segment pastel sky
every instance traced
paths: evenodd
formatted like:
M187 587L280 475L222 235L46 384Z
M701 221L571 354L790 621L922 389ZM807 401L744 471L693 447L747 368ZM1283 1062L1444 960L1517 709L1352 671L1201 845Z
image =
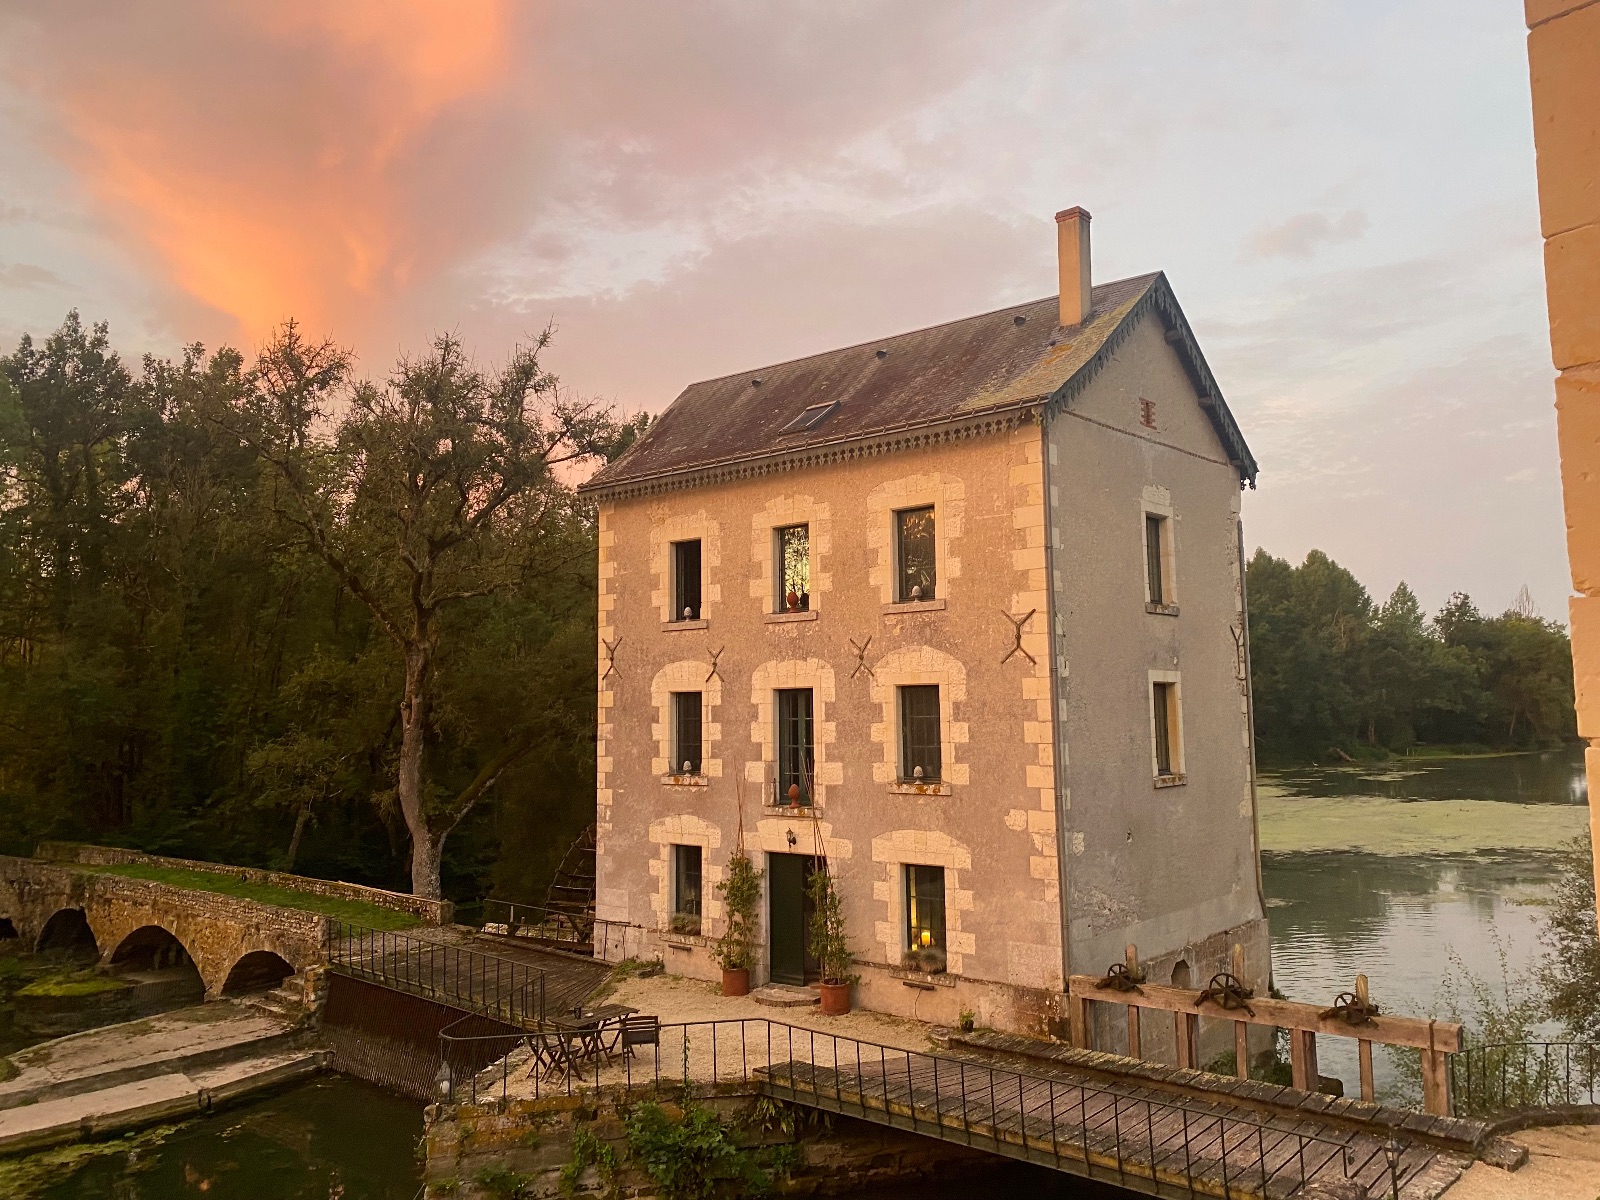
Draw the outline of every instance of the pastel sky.
M1166 270L1263 469L1245 508L1247 540L1296 561L1316 546L1348 565L1380 599L1404 577L1431 610L1459 588L1498 612L1526 582L1543 614L1564 620L1567 595L1521 6L1508 0L1154 0L794 2L419 0L0 0L0 343L54 328L69 308L108 322L124 353L173 353L187 341L254 347L273 323L291 315L353 347L374 375L438 330L457 329L486 361L553 320L559 332L548 362L574 390L657 411L689 382L1054 293L1054 211L1077 203L1093 211L1096 279Z

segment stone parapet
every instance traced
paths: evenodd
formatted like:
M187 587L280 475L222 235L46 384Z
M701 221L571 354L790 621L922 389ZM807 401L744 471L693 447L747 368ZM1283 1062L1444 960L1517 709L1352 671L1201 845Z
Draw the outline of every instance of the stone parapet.
M430 899L357 884L306 877L263 869L168 857L121 848L71 842L47 841L38 845L34 856L47 861L92 866L136 864L171 869L199 871L224 875L257 884L276 887L327 897L355 901L410 914L431 925L447 925L453 921L453 904L448 901Z

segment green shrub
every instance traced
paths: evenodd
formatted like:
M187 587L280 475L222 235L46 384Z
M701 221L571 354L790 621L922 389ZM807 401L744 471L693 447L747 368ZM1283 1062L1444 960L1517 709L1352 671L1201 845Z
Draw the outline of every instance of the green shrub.
M681 1119L675 1119L657 1104L645 1103L634 1109L624 1122L631 1158L639 1163L654 1182L664 1200L707 1200L725 1188L744 1194L763 1194L771 1189L771 1180L736 1142L733 1128L710 1109L686 1103Z
M755 950L758 940L758 919L763 871L756 869L742 848L729 859L727 875L717 886L717 892L723 901L727 915L726 928L716 944L715 955L720 965L726 970L751 969L755 964Z

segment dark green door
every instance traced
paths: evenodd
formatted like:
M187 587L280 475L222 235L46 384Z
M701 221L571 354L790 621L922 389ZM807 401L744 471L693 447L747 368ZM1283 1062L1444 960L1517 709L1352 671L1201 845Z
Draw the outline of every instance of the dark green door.
M802 985L819 977L818 965L808 952L807 930L812 909L807 892L807 884L816 867L816 860L813 856L773 853L768 856L769 932L770 974L774 982Z

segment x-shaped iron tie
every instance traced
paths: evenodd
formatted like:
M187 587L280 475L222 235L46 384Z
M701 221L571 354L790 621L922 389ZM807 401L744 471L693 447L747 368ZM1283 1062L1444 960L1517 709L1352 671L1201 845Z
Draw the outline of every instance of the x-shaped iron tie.
M1025 627L1038 610L1034 609L1019 618L1005 611L1001 610L1014 625L1014 644L1000 660L1002 665L1014 655L1019 653L1026 657L1031 664L1037 665L1036 659L1023 647L1021 639Z
M871 644L873 639L870 635L864 643L858 646L853 639L848 639L852 650L856 653L858 661L850 676L853 680L863 668L875 682L876 677L871 667L865 663L864 656Z
M619 634L615 641L609 642L602 638L602 644L606 650L607 658L606 670L602 676L602 683L614 673L620 678L620 671L616 671L614 659L617 648L623 639Z

